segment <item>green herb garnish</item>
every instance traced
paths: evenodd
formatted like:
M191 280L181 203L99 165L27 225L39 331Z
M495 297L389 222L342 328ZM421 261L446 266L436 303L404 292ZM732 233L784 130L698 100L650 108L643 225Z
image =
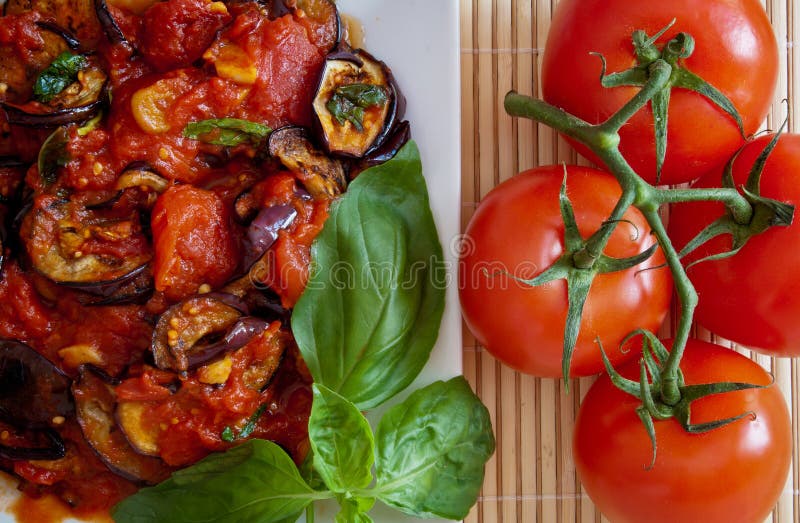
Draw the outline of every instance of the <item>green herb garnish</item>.
M266 404L262 404L250 417L237 436L232 427L226 426L221 433L220 437L224 441L229 443L234 441L237 439L245 439L251 435L255 429L258 421L268 406Z
M34 97L39 101L45 103L50 101L68 86L77 80L78 72L84 69L89 65L86 56L65 51L58 56L48 67L37 76L34 85Z
M359 132L363 130L364 110L371 107L381 107L387 103L388 97L385 92L380 86L360 83L355 83L338 87L326 105L327 109L340 125L344 125L345 121L349 121Z
M183 131L184 137L195 139L214 145L233 146L249 143L254 146L261 144L269 135L272 131L271 127L251 121L232 118L223 118L219 119L210 119L189 123Z

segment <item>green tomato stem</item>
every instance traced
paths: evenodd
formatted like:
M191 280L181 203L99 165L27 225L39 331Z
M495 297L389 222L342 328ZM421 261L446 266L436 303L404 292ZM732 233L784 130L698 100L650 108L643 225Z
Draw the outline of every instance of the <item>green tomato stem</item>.
M680 305L680 315L674 335L672 348L666 362L662 362L663 366L661 373L662 389L661 388L662 400L666 405L674 406L679 402L681 397L678 378L679 366L685 347L689 337L695 309L698 301L698 295L687 274L680 260L680 256L672 244L659 214L657 210L643 212L655 235L661 247L673 277L674 284Z
M658 189L655 197L659 204L667 204L683 202L710 201L717 201L723 203L731 212L735 221L741 224L745 224L750 222L753 216L753 207L744 197L740 192L734 189L726 188L681 188L675 189L666 188L662 189Z
M605 133L616 135L616 142L619 142L618 132L621 128L630 118L650 101L656 94L664 89L669 81L673 70L672 66L663 60L659 59L650 64L649 69L650 76L647 82L638 93L621 108L598 127Z

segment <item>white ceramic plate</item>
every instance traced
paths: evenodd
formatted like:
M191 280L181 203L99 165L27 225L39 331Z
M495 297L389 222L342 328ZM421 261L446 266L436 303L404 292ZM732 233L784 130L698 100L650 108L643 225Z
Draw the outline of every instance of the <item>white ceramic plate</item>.
M448 271L447 303L438 340L430 360L412 388L417 388L433 381L461 374L461 330L456 283L456 258L454 250L460 230L460 93L458 0L338 0L340 11L361 23L365 33L364 47L391 67L408 102L406 118L411 122L412 135L420 150L432 208L444 250ZM404 517L394 510L386 510L378 503L371 513L377 523L406 523L418 520ZM18 495L11 480L0 481L0 509L11 506ZM332 522L336 511L330 506L319 506L316 512L316 521L323 523ZM14 519L10 512L0 512L0 523L13 523Z

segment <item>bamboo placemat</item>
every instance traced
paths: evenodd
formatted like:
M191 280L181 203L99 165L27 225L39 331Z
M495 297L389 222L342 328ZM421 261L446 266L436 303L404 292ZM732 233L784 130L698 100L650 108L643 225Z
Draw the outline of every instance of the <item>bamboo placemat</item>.
M556 0L459 0L461 9L462 161L462 227L466 226L478 202L494 186L519 171L538 165L564 162L585 163L551 129L522 120L512 120L503 112L502 97L511 88L525 94L540 95L539 81L540 59ZM576 380L570 384L570 395L564 393L563 382L550 379L537 379L514 372L497 361L477 343L465 327L463 351L465 375L490 410L497 440L497 452L487 466L485 482L479 501L466 521L470 523L522 522L566 523L606 521L580 488L570 451L575 412L592 379ZM800 103L792 94L800 78L800 52L794 52L794 42L800 32L800 0L768 0L764 3L779 42L781 67L776 98L765 126L776 129L787 111L781 100L790 99L790 131L800 131ZM774 360L745 351L771 372L790 405L793 421L794 447L792 469L783 495L769 521L780 523L800 522L800 430L800 361ZM708 332L697 332L698 336L710 339ZM669 335L669 325L662 332Z

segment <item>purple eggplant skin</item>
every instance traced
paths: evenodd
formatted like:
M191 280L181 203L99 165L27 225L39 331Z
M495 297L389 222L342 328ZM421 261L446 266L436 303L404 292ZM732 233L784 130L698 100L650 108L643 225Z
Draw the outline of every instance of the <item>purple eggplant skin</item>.
M87 442L104 464L113 472L131 481L141 485L153 485L167 478L173 470L159 458L141 455L132 448L116 422L115 411L117 402L113 387L101 376L97 375L91 367L81 366L78 380L73 383L72 392L75 399L76 411L78 423Z
M381 146L363 159L362 163L369 167L381 164L393 158L397 153L411 138L410 123L404 120L397 125L391 134Z
M128 42L124 34L109 10L106 0L94 0L94 6L97 17L109 42L115 45L128 45Z
M342 41L327 57L320 77L312 106L313 110L312 128L317 139L329 154L356 159L367 157L381 148L384 143L393 135L405 116L406 100L390 68L383 62L361 49L352 50ZM387 95L389 106L381 127L371 142L357 143L367 138L350 125L349 129L351 143L342 143L343 138L335 138L337 122L331 117L326 105L336 88L351 83L365 83L382 87ZM338 79L337 69L342 63L353 64L359 73L353 75L350 80L340 84L328 79L329 74ZM371 68L380 71L383 76L383 84L363 80L371 75L366 71Z
M154 281L151 268L148 263L135 269L129 273L115 280L104 282L69 284L63 285L83 292L85 296L79 297L79 301L82 305L91 306L118 305L136 303L143 303L151 297L154 291Z
M39 429L51 427L54 423L54 419L71 417L75 411L70 391L71 380L46 358L27 345L15 340L0 340L0 416L13 425L30 429Z
M67 46L72 50L78 50L81 46L81 41L77 38L68 30L51 21L37 21L36 24L39 28L43 29L59 36L63 39Z
M63 440L55 430L51 429L44 429L35 433L34 437L38 440L43 440L47 446L39 446L23 447L9 446L0 444L0 459L4 459L12 461L25 460L57 460L66 456L66 447Z
M208 340L222 336L244 315L241 311L212 296L198 295L186 299L172 306L160 316L153 333L151 344L151 350L156 366L163 370L168 370L186 375L190 367L190 358L193 353L202 351L205 345L209 344Z
M39 128L57 127L63 125L82 122L94 117L101 109L105 105L105 100L97 100L86 105L72 108L66 108L47 113L34 113L28 112L14 105L5 103L0 104L5 112L9 123L26 127Z
M297 210L290 205L284 204L263 208L252 221L248 227L244 242L245 248L244 265L247 270L259 259L265 254L278 238L278 232L289 227L294 221L297 215Z
M191 370L204 365L224 354L236 351L250 342L253 338L266 330L270 324L266 321L260 318L252 317L244 317L240 319L228 330L220 341L202 346L188 354L188 365Z

